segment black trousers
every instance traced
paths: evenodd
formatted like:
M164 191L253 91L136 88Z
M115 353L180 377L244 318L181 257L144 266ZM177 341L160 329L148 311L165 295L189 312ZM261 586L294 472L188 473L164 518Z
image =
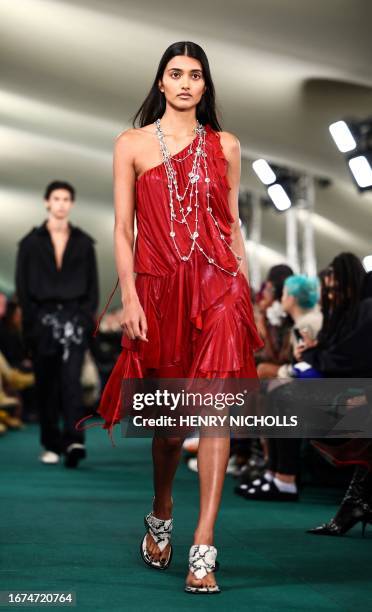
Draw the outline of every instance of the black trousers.
M85 349L81 346L71 346L69 358L64 362L62 358L62 351L58 354L46 356L34 354L34 367L39 405L41 436L41 443L45 449L59 453L64 452L69 445L74 442L84 443L84 431L74 430L76 421L85 416L80 379ZM59 428L61 416L63 421L63 429Z
M306 422L309 430L314 431L313 437L307 434L302 437L268 438L269 455L268 470L288 475L299 475L301 468L301 451L303 438L317 438L315 432L320 431L323 438L337 423L336 408L331 408L337 398L339 392L348 388L348 382L345 378L345 385L341 384L335 379L334 385L330 380L319 383L315 381L294 380L287 384L280 387L268 394L267 398L270 408L270 414L281 415L298 415L300 420Z
M276 472L287 475L298 475L300 471L300 461L302 440L297 438L268 438L269 458L267 469Z

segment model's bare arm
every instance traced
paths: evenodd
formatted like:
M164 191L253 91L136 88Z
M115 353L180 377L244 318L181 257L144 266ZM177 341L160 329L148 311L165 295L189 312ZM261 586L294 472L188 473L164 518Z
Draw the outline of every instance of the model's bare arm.
M242 261L240 270L249 282L248 271L248 267L244 242L240 227L238 202L239 198L239 190L241 170L241 159L240 142L234 135L228 132L221 132L221 143L224 154L228 162L227 177L230 187L228 198L229 207L234 220L231 226L231 246L235 253L242 257Z
M121 325L128 338L133 339L138 338L147 342L147 324L145 314L139 301L135 285L133 267L135 196L134 147L132 130L128 130L120 135L116 140L114 152L114 195L115 217L114 237L115 257L121 291L121 296L123 307L123 318Z

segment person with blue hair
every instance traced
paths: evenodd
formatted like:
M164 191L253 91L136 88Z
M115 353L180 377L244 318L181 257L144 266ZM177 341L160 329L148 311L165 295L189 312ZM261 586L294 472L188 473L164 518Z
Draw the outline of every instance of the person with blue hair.
M292 275L285 280L281 302L283 310L291 317L294 322L291 335L291 346L293 354L299 343L303 342L304 333L310 340L315 340L322 326L323 317L319 307L320 289L320 284L317 277L310 277L303 275ZM293 376L292 364L284 364L279 370L277 376L280 378L285 378Z
M236 493L247 499L298 501L298 492L296 478L299 467L299 456L301 444L301 439L293 438L271 438L267 440L268 446L268 461L267 468L262 477L249 482L244 482L234 489ZM291 275L285 279L281 301L282 309L290 316L294 323L291 333L290 341L293 355L298 345L304 342L304 337L310 340L315 340L322 326L323 318L318 302L320 298L320 284L317 277L308 277L304 275ZM269 394L278 388L291 382L291 377L296 376L292 363L287 363L280 366L276 376L280 381L270 381L268 388Z
M297 303L298 308L305 310L313 309L316 304L318 303L320 295L320 284L317 277L310 277L303 275L294 275L287 277L284 283L284 291L283 295L289 297L291 296L295 298Z

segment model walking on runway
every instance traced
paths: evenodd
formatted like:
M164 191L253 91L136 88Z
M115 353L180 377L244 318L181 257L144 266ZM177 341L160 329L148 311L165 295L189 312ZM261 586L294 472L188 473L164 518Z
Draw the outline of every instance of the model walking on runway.
M19 243L16 267L16 282L17 294L22 311L22 322L23 340L32 357L40 417L40 441L43 448L39 458L43 464L58 464L62 455L66 468L76 468L81 460L86 457L85 438L84 432L76 430L76 419L84 414L82 395L81 375L84 358L94 326L99 298L98 276L94 238L68 220L75 201L75 188L65 181L53 181L45 189L45 205L49 217L38 227L34 227ZM60 426L60 416L63 416L63 431Z
M216 116L214 88L206 55L200 46L191 42L179 42L172 45L165 51L149 94L134 118L140 127L127 130L117 138L114 154L115 253L124 312L122 352L105 387L98 411L105 420L105 427L110 430L124 415L120 385L124 378L251 378L256 376L253 352L263 345L255 327L248 283L245 251L239 223L238 200L240 173L240 143L233 134L222 131ZM214 545L214 528L219 508L230 445L229 436L219 437L201 437L198 452L198 469L200 484L200 511L189 556L189 568L185 588L186 592L209 594L221 592L214 577L217 551ZM145 517L146 534L141 545L142 559L152 568L167 569L172 559L172 484L180 458L184 437L162 438L155 434L153 440L154 494L152 511ZM137 233L134 252L134 217L136 213Z

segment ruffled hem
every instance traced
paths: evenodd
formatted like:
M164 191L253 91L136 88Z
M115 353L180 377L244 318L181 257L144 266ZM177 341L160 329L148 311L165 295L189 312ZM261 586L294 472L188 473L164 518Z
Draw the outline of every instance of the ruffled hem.
M253 353L262 347L263 343L257 332L253 316L253 310L246 291L247 285L244 275L240 274L232 285L230 291L206 313L202 334L195 341L195 350L189 375L192 379L204 375L224 375L234 377L257 377Z
M144 378L144 371L141 362L135 352L123 350L118 358L105 387L102 394L99 407L97 411L105 421L104 428L109 428L114 424L119 422L122 417L123 398L122 397L122 384L123 380L133 378Z
M191 317L193 302L188 300L190 290L184 278L157 278L140 275L137 288L148 322L148 343L122 337L122 352L116 363L104 390L98 410L105 422L103 428L108 429L111 436L112 428L124 418L129 411L122 396L122 383L124 379L149 377L160 378L257 378L257 373L253 353L264 346L255 326L248 285L242 273L232 279L224 294L210 300L203 309L200 289L198 295L198 307ZM208 288L209 296L214 294Z
M175 364L182 364L187 372L195 358L194 347L199 345L200 339L209 334L208 341L212 346L219 341L222 352L226 341L231 347L231 354L243 354L242 343L244 337L248 339L250 349L256 351L264 345L258 335L254 319L248 284L242 272L233 277L206 263L201 255L196 253L194 258L186 264L181 264L171 275L160 277L138 274L136 280L136 288L139 299L146 315L148 330L148 343L137 340L131 340L123 335L121 344L123 348L135 351L145 368L157 369L160 367ZM237 370L243 365L241 356L238 366L236 359L227 370Z

